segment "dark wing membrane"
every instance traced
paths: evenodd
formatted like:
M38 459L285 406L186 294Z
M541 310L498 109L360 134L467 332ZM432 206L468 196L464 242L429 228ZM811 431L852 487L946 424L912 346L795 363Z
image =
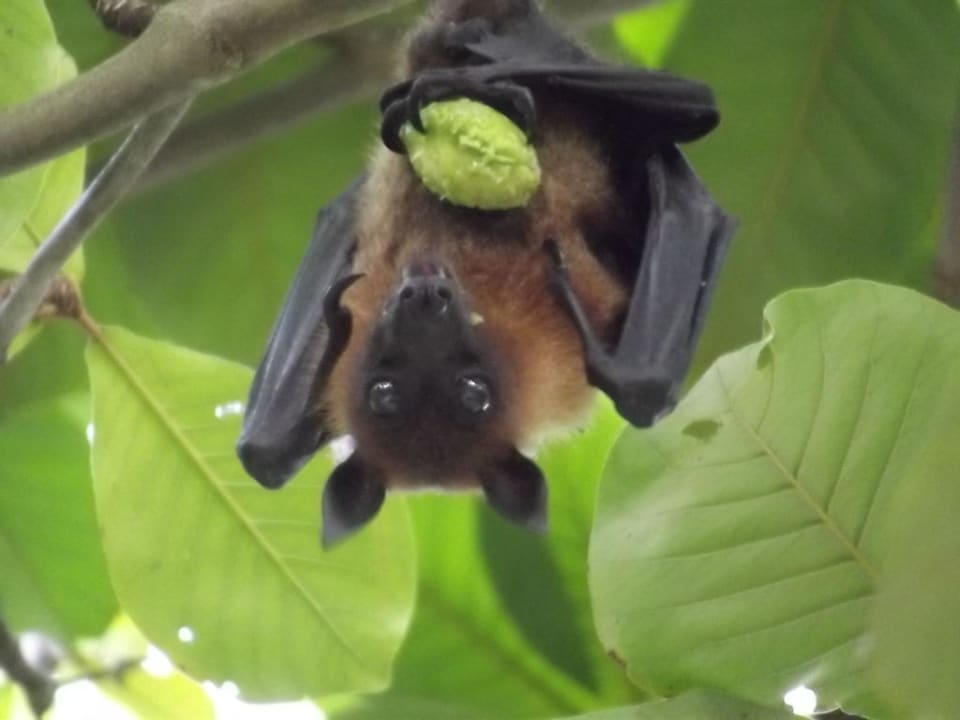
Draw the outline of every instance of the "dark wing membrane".
M668 73L635 68L612 66L580 66L575 70L555 73L544 78L546 85L567 95L580 95L585 103L593 99L616 104L620 109L641 120L646 127L656 127L658 140L678 143L688 142L700 138L713 130L720 121L711 88L703 83L678 77Z
M329 437L322 418L314 406L324 378L319 378L321 365L330 366L325 356L330 350L330 335L324 301L332 287L349 273L355 241L355 214L362 177L321 211L310 243L287 295L253 382L245 412L242 433L238 443L238 453L248 473L264 486L274 488L284 484Z
M411 94L414 84L443 86L450 89L448 96L455 96L457 87L469 88L479 83L492 84L510 82L526 87L533 91L546 90L560 95L571 104L595 103L599 112L609 109L627 112L636 122L639 129L657 128L657 140L663 142L688 142L707 134L718 125L719 117L711 88L703 83L683 78L664 72L601 63L590 60L579 62L542 62L533 58L501 61L482 65L423 71L415 78L398 84L388 89L381 100L381 110Z
M643 245L643 256L635 279L627 312L616 350L616 357L634 368L636 374L663 379L669 383L668 397L672 403L678 396L698 342L723 260L737 223L715 203L679 150L668 144L646 162L649 183L650 209Z

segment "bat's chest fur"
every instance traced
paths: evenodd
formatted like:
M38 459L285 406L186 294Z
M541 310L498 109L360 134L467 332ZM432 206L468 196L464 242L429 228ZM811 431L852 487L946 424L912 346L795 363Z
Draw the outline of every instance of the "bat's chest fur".
M593 392L586 382L581 343L569 319L550 290L550 267L542 246L550 239L562 248L577 293L593 324L601 333L615 322L626 304L627 292L591 252L587 240L592 219L602 218L615 199L609 173L596 148L574 136L576 128L562 128L540 141L537 148L543 176L542 185L526 209L496 213L466 210L444 203L426 191L403 157L382 152L373 163L358 234L354 270L367 276L348 291L345 301L354 315L354 332L337 372L362 361L360 349L408 264L429 257L452 271L503 370L505 406L501 429L520 447L533 447L550 435L583 423L590 411ZM351 431L345 412L338 412L350 399L329 398L330 414L343 431ZM334 382L332 388L349 384Z

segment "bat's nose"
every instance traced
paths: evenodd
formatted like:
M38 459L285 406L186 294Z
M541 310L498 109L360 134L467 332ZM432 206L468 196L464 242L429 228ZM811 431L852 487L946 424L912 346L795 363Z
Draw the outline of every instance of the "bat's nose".
M398 291L398 297L400 306L404 312L433 316L445 313L453 300L453 292L451 284L445 279L438 275L420 275L410 277L403 282Z

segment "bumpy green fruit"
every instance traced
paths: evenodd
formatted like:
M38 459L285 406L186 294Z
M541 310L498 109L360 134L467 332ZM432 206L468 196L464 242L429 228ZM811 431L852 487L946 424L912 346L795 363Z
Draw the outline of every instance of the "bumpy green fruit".
M525 206L540 184L540 169L535 152L522 130L503 114L484 104L464 98L434 102L424 107L420 114L426 133L422 135L408 123L401 128L400 136L407 149L412 166L427 188L440 197L456 205L487 210L507 209Z

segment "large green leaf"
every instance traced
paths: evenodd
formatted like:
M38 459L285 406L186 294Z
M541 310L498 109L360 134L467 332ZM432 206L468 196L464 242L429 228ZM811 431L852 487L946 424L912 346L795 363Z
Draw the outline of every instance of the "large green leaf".
M593 624L586 569L589 537L593 519L597 487L607 456L624 424L605 398L589 427L578 435L549 446L537 458L547 478L550 490L549 533L543 537L534 536L490 512L482 512L479 519L479 538L491 579L506 612L506 618L513 622L534 648L559 669L612 705L637 699L636 692L626 692L622 669L611 661L597 641Z
M101 632L116 610L96 527L85 431L88 419L88 397L84 392L17 406L0 414L0 578L0 612L16 630L37 629L62 640Z
M61 78L63 54L57 43L52 24L41 0L5 0L0 7L0 66L3 70L3 78L0 84L0 109L12 106L55 86ZM45 167L37 167L0 179L0 248L20 226L34 205L44 180Z
M956 623L960 615L960 535L956 514L960 506L960 485L957 481L957 469L960 465L960 442L945 443L935 435L930 438L931 450L922 455L923 469L916 474L922 480L903 488L897 501L903 515L894 522L888 568L889 578L880 593L873 621L877 629L877 651L879 660L874 669L877 691L897 709L899 716L931 720L952 717L960 705L960 636ZM942 387L945 397L957 398L960 388L956 383ZM956 418L950 407L945 422L954 422Z
M123 606L147 636L194 677L235 682L248 699L281 699L383 688L389 680L392 660L407 629L413 605L415 578L411 536L402 500L393 500L369 529L330 553L319 550L318 509L321 483L331 466L326 458L315 461L281 492L269 493L244 474L233 450L239 430L236 401L246 396L252 373L239 365L146 339L112 328L88 348L96 433L92 457L97 506L111 575Z
M885 579L891 520L917 508L899 501L903 487L931 490L955 478L956 430L960 423L960 314L908 290L858 281L783 295L766 309L767 333L761 342L720 360L670 418L648 432L629 431L614 449L601 490L591 552L591 582L600 637L626 663L631 679L661 695L673 695L687 688L709 686L763 703L778 704L786 691L801 683L815 689L824 704L840 702L853 709L884 710L871 695L865 671L876 660L870 653L877 631L868 614ZM945 474L934 483L928 476L932 467ZM944 510L955 517L960 507Z
M597 706L594 696L539 654L511 622L485 568L485 559L477 541L482 514L489 512L473 497L424 495L411 499L417 530L420 580L415 620L396 666L391 690L345 709L325 707L332 718L418 720L545 717L579 712Z
M755 331L755 320L765 302L786 289L859 276L925 289L931 286L931 271L936 245L935 227L950 143L960 105L960 14L955 0L924 0L916 2L850 2L846 0L768 0L760 3L695 0L684 18L663 63L666 68L711 83L721 110L722 124L710 137L686 147L694 164L718 199L741 220L717 293L700 355L708 360L749 340Z
M341 707L328 704L326 708L333 718L411 720L552 717L635 700L637 696L624 685L622 670L605 655L594 637L585 583L587 542L597 481L607 452L622 423L606 406L595 423L582 435L545 452L539 460L550 481L550 531L545 539L512 527L495 516L479 498L456 496L417 496L411 500L417 527L420 587L414 625L397 662L394 680L389 692Z
M80 194L83 187L86 152L82 147L45 165L41 184L31 210L21 223L5 236L0 236L0 271L19 272L26 267L37 248L60 221ZM79 250L71 255L62 271L74 279L79 280L83 272L83 253ZM76 74L76 66L68 55L60 53L58 57L58 83L71 78ZM0 188L4 181L0 180Z

